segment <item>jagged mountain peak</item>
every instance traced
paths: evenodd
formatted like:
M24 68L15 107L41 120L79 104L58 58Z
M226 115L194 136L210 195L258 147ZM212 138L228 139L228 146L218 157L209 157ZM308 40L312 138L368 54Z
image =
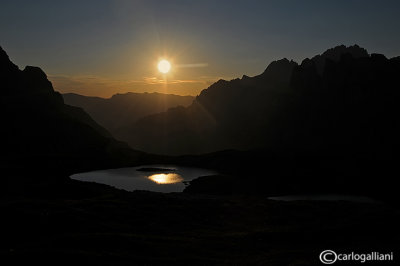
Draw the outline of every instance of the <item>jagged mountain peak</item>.
M363 48L356 44L351 46L340 45L329 49L319 55L317 55L311 58L311 60L315 62L317 68L318 74L322 74L325 64L326 60L328 59L336 62L340 60L342 56L346 54L350 54L353 58L356 58L369 57L369 54L366 49Z
M272 62L269 64L265 70L261 75L265 75L270 73L272 74L277 72L278 71L289 69L295 66L297 66L297 63L292 60L288 60L287 58L283 58Z
M8 55L3 49L0 45L0 75L7 78L7 74L8 75L12 72L16 72L20 69L13 63L12 63Z
M22 72L25 82L26 86L28 86L37 93L53 93L55 92L51 82L48 80L47 76L43 70L39 67L31 66L26 66Z
M370 56L366 49L359 46L360 45L355 44L350 46L341 45L331 48L327 50L323 53L321 55L322 57L326 57L332 59L340 59L340 55L346 53L351 53L353 57L358 58L362 57L366 57Z

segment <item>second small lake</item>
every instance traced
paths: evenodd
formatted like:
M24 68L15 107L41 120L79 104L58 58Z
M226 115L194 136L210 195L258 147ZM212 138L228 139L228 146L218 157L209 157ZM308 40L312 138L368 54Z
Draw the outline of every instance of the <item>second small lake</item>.
M73 179L83 181L100 183L112 186L116 188L123 189L128 191L141 190L145 190L159 192L182 192L188 183L188 182L201 176L217 174L215 171L199 168L187 167L172 165L142 165L144 166L102 170L75 174L70 177Z

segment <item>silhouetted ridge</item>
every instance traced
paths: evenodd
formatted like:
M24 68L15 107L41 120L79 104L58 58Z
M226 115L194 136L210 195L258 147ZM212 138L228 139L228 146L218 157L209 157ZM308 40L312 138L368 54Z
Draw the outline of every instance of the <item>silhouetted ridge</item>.
M43 70L38 67L30 66L26 66L22 72L26 83L26 85L30 87L30 92L35 93L53 93L54 91L51 82L47 79L47 75L45 74Z
M194 98L193 96L182 96L170 94L154 93L137 93L130 92L123 94L116 94L107 99L98 97L92 97L69 93L63 95L65 103L74 106L81 107L87 112L100 124L106 128L116 137L122 140L127 136L123 136L124 128L134 123L139 119L145 116L167 111L170 108L178 106L188 106L193 102Z
M290 82L291 88L295 90L296 94L300 93L304 93L306 94L319 89L321 85L321 76L319 75L315 61L307 58L302 61L301 65L294 67L291 78Z
M2 77L6 77L6 74L15 73L19 70L17 66L10 61L9 57L5 51L0 46L0 70L1 70L0 74Z
M264 72L260 75L258 77L263 79L267 79L269 82L282 83L286 85L289 80L290 80L292 73L293 70L298 64L292 60L290 61L285 58L283 59L271 62Z
M320 55L315 56L310 60L313 60L315 63L319 74L322 74L325 65L326 59L331 60L336 62L340 60L341 56L345 54L351 54L353 58L356 58L369 57L369 55L366 49L362 48L357 45L349 46L341 45L327 50L323 53Z
M343 138L343 134L349 134L345 124L338 122L347 120L346 115L358 110L365 110L363 121L372 119L374 111L376 116L393 117L389 108L392 104L391 100L396 99L394 91L387 91L382 86L393 87L396 82L396 73L398 66L399 58L387 59L383 56L373 54L369 56L366 50L356 45L348 47L342 45L328 50L320 55L302 61L300 65L287 59L278 60L271 63L263 73L254 77L245 76L230 81L220 80L203 90L191 106L180 110L178 120L173 111L150 116L137 122L126 130L127 139L132 146L153 152L173 154L210 152L228 148L243 149L268 148L279 149L309 149L351 148L353 153L358 149L367 149L360 146L351 145L345 148L338 140ZM367 124L359 123L360 119L353 116L354 122L349 129L360 134L365 133L355 128L365 128ZM380 95L380 99L386 99L387 103L380 106L381 111L375 109L377 103L371 95ZM201 121L201 123L190 123L185 120ZM374 106L373 112L365 106ZM175 143L180 145L168 145L164 143ZM344 105L344 100L353 103ZM323 70L319 69L323 60ZM336 145L330 145L337 141Z
M11 93L17 89L16 83L20 82L20 76L21 74L19 69L16 65L11 62L8 56L4 50L0 47L0 81L2 84L1 90L0 92L2 96L7 95Z
M22 71L10 61L4 50L0 49L0 75L1 79L0 106L0 111L3 125L0 137L3 142L1 157L1 168L5 173L9 168L11 172L26 171L33 173L37 170L43 172L71 173L88 169L119 165L123 166L140 154L130 150L128 146L113 139L109 133L95 122L80 108L65 105L62 96L54 90L44 71L37 67L28 66Z

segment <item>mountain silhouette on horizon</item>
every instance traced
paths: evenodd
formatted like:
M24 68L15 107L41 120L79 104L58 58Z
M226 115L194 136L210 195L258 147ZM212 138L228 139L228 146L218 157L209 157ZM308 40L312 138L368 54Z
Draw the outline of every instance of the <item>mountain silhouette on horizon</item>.
M187 107L192 103L195 97L191 96L183 96L170 94L156 93L137 93L129 92L122 94L116 94L109 98L105 98L85 96L73 93L66 93L62 95L65 103L69 105L83 108L93 119L108 130L114 135L121 129L133 123L140 118L153 114L164 112L171 108L179 106Z
M360 144L368 138L376 142L386 134L392 135L388 127L394 124L387 119L394 119L393 110L397 91L388 89L398 82L395 73L399 66L399 58L387 59L382 55L375 54L369 55L365 49L356 45L347 47L340 45L310 59L304 59L301 64L285 59L272 62L261 75L253 77L244 76L230 81L220 80L201 92L190 106L173 108L165 112L144 117L116 134L117 138L128 142L132 148L154 153L175 155L184 154L197 154L227 149L235 149L244 150L266 148L279 150L286 149L326 150L344 148L355 151L363 146ZM382 130L376 130L379 125Z
M1 84L0 101L0 111L3 125L0 135L2 141L1 166L3 172L12 175L18 175L18 171L26 172L29 176L36 174L36 170L46 177L46 172L66 175L80 171L105 167L112 167L124 165L142 154L131 149L124 143L115 140L108 131L99 125L82 109L64 104L63 98L60 93L56 92L44 72L38 67L27 66L22 70L12 63L4 50L0 46L0 80Z

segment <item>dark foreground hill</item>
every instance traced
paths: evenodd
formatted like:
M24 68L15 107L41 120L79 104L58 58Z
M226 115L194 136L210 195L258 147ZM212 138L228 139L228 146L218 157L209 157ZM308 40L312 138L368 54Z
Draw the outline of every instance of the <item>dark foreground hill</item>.
M38 172L44 177L48 173L56 173L60 175L90 169L120 166L132 163L144 154L131 150L126 144L116 141L104 128L100 126L86 113L82 109L64 104L62 96L53 90L52 84L41 69L37 67L28 66L22 71L10 61L6 53L0 47L0 112L2 127L0 138L2 142L1 155L1 171L10 175L18 175L20 171L33 175Z
M339 253L394 253L394 262L368 262L372 265L397 265L396 255L400 247L398 239L400 216L399 210L382 203L356 203L340 201L327 202L309 201L282 202L269 200L263 196L216 196L190 195L183 193L154 193L142 191L130 192L119 191L100 185L72 181L63 183L52 195L39 191L31 198L0 198L0 207L2 211L2 218L0 222L0 259L3 265L24 265L28 264L51 265L148 265L267 265L276 266L289 265L298 266L323 265L319 260L319 254L324 250L333 250Z
M93 119L108 130L115 136L117 131L135 122L141 118L153 114L164 112L173 107L181 106L185 107L190 105L194 101L194 96L182 96L169 94L155 93L135 93L115 94L110 98L90 97L71 93L67 93L62 95L66 104L83 108Z

